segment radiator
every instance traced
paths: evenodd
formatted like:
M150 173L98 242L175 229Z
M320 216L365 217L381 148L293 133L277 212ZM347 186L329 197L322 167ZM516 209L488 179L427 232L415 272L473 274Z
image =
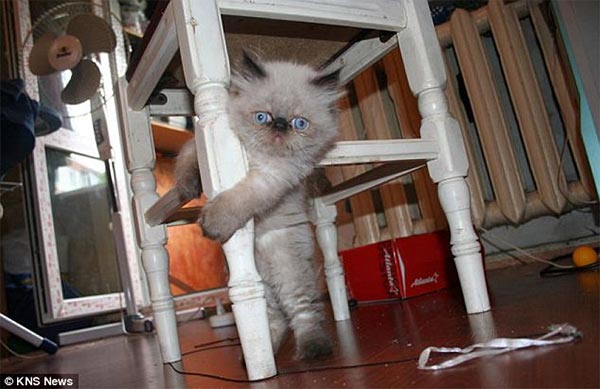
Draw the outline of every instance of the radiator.
M550 8L546 2L534 1L507 2L492 0L486 6L471 12L456 10L449 21L437 27L438 38L445 55L448 76L447 95L451 112L460 123L469 158L470 170L467 178L471 193L471 209L475 226L487 228L506 224L517 225L543 215L561 215L575 208L586 207L597 199L579 128L577 96ZM437 199L435 186L424 169L370 192L362 193L338 205L341 249L363 245L396 237L401 237L444 229L446 221ZM340 125L342 140L405 138L417 137L420 123L417 104L409 89L399 51L394 50L373 66L362 73L349 85L348 94L340 103ZM334 183L363 172L369 166L328 167L327 176Z

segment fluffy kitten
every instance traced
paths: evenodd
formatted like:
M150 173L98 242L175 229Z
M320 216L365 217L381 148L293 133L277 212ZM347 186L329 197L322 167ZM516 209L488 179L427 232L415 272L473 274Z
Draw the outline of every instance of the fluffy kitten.
M272 343L275 353L284 339L288 326L293 330L298 358L310 359L331 353L331 342L322 329L323 310L312 261L314 250L312 234L306 214L306 198L304 181L313 171L315 166L332 147L337 137L337 102L341 93L339 86L339 70L329 74L320 73L307 66L285 62L258 62L245 53L241 70L232 78L229 108L230 124L246 150L249 164L249 171L246 177L232 188L221 193L206 204L198 221L205 235L222 242L227 241L235 231L246 224L251 218L255 217L255 256L256 264L265 284ZM196 196L200 190L195 150L193 141L184 146L177 161L176 174L180 193Z

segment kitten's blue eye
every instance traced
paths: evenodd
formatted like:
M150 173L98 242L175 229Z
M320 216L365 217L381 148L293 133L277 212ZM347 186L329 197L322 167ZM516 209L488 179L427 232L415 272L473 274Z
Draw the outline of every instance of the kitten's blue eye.
M309 121L306 119L302 117L296 117L292 119L290 123L293 129L299 131L305 131L309 126Z
M259 111L254 113L253 120L254 118L254 123L258 125L264 125L269 123L273 120L271 114L267 112Z

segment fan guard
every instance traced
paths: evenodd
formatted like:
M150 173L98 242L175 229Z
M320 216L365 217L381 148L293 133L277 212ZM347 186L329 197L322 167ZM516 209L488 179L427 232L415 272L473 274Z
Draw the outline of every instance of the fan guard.
M42 13L35 21L23 42L21 53L26 53L27 58L20 58L20 62L38 77L39 98L41 103L54 109L62 114L63 118L70 118L84 116L101 108L115 94L106 95L101 73L97 63L99 52L113 52L116 46L117 28L121 29L120 19L112 12L103 17L96 16L105 14L102 5L82 1L60 4ZM48 59L51 52L56 63Z

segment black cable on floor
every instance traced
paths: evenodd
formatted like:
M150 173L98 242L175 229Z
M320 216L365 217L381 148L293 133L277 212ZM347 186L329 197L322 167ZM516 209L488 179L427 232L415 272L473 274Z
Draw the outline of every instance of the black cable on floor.
M171 363L168 364L174 371L180 374L187 375L197 376L219 380L227 382L240 383L254 383L268 380L283 376L305 373L319 372L333 370L338 370L394 364L418 361L419 357L407 358L353 365L333 366L315 367L296 370L280 371L274 376L259 380L255 380L241 379L199 372L189 372L181 370ZM227 338L215 341L205 343L194 346L195 350L193 350L183 353L182 356L214 349L231 347L240 345L240 343L229 344L225 345L211 346L216 344L228 341L232 342L240 340L237 338Z
M256 383L278 378L278 377L304 373L310 373L328 371L359 368L378 366L411 362L416 362L420 358L416 357L409 358L399 359L352 365L318 367L295 370L283 371L278 371L276 375L258 380L240 379L206 373L196 372L189 372L181 370L174 366L172 362L167 364L177 373L185 375L198 376L206 378L210 378L227 382L240 383ZM208 350L214 348L207 348L209 349L196 350L195 352ZM224 347L230 347L235 345L225 345ZM222 347L214 347L218 349Z
M550 265L540 271L540 276L545 277L553 277L582 272L593 270L598 270L600 267L600 262L596 260L596 262L585 266L568 268L559 268L553 265Z

